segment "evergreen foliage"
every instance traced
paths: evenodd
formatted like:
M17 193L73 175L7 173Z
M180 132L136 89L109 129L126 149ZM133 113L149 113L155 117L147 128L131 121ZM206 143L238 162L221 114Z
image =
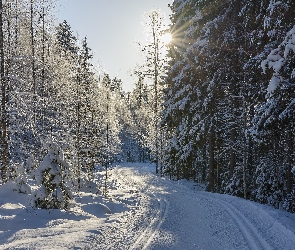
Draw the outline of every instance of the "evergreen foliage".
M54 142L50 142L46 146L48 153L40 164L38 168L35 173L35 178L38 186L40 187L32 194L33 196L32 204L37 207L41 208L50 209L59 209L57 208L66 209L69 207L69 203L72 197L71 187L71 183L74 179L71 172L71 166L66 160L64 154L62 150L58 144Z
M294 45L294 3L288 0L279 2L271 1L207 1L175 0L171 6L172 11L170 31L174 37L169 49L170 63L166 84L161 125L165 131L168 140L164 149L165 173L176 179L190 178L207 183L208 191L223 192L294 211L294 176L291 171L294 164Z
M65 21L54 27L54 15L55 1L41 0L1 0L3 10L0 15L2 19L0 34L1 49L1 125L2 133L0 149L1 154L0 165L1 173L0 184L12 180L18 184L20 192L30 192L30 188L27 184L27 177L32 174L40 188L34 194L33 205L43 208L67 208L73 193L92 183L97 165L104 166L121 159L121 141L122 127L126 127L127 122L120 111L121 105L127 103L121 87L120 79L110 79L111 85L106 86L104 82L104 75L95 74L91 61L93 56L86 37L80 43L71 29L70 25Z
M122 81L105 73L96 74L92 62L93 55L86 37L79 42L66 20L54 28L52 15L56 1L42 0L0 0L0 33L1 119L0 168L1 184L11 180L18 184L20 193L31 193L27 180L32 173L39 188L33 195L32 205L42 208L68 208L73 194L92 183L97 167L105 170L105 195L107 195L108 167L116 161L144 162L151 161L156 163L156 172L176 180L184 178L206 183L208 191L231 194L295 212L294 174L295 170L294 138L295 74L295 2L288 0L277 1L269 0L220 0L175 0L171 6L172 11L170 31L173 37L166 52L160 38L166 30L162 13L156 9L145 14L145 23L150 39L141 48L146 61L134 71L135 89L127 94L122 89Z

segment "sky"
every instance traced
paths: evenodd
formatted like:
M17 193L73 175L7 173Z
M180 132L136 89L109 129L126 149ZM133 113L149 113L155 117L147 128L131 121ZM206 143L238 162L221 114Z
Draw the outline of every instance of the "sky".
M112 78L117 77L123 80L123 89L130 92L134 86L136 79L130 76L137 63L142 60L141 54L136 41L145 41L144 28L142 24L142 17L144 13L158 8L164 12L168 23L171 11L167 4L172 4L173 0L59 0L58 7L58 21L67 20L75 34L82 40L86 35L88 40L89 46L92 50L94 54L94 58L93 63L97 70L109 73Z

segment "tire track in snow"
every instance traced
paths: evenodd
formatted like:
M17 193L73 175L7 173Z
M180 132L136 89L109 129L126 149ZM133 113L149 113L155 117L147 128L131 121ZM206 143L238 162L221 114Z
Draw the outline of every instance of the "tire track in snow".
M232 205L219 199L211 199L203 195L200 195L211 202L216 203L224 208L225 210L231 217L234 220L242 234L250 249L253 250L263 250L263 249L267 250L272 249L272 248L262 236L254 225L236 208Z

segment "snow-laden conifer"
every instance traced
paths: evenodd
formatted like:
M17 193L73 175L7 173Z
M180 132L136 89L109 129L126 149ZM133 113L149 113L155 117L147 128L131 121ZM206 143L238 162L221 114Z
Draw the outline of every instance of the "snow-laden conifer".
M55 209L60 208L64 209L68 208L70 200L72 199L72 192L71 190L72 182L71 164L65 158L63 151L60 145L53 141L49 141L45 146L48 152L47 154L39 165L39 166L35 173L35 178L36 182L39 187L32 195L32 204L37 207L41 208L50 209Z

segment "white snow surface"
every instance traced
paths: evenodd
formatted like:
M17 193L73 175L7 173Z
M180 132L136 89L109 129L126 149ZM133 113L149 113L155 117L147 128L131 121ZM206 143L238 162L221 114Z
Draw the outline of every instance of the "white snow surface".
M274 208L231 196L204 192L202 187L187 181L171 181L166 178L157 177L154 173L154 166L147 164L122 164L110 170L110 183L114 183L109 190L109 199L97 195L82 192L77 195L69 211L32 209L29 204L29 194L20 194L12 190L17 187L12 183L8 183L0 187L0 249L148 249L202 249L206 250L223 249L294 249L295 243L295 215Z

